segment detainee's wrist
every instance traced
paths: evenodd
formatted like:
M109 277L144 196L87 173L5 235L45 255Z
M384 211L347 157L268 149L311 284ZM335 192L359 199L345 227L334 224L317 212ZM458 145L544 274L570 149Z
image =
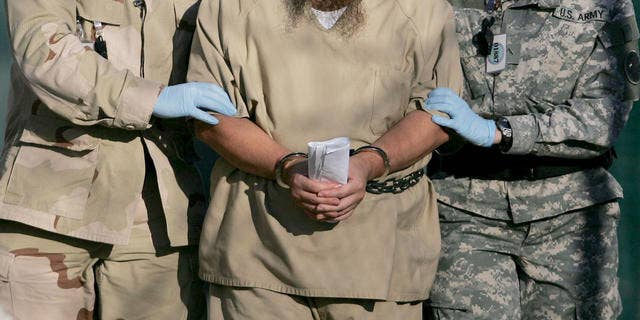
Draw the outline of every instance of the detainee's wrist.
M293 152L283 156L276 164L274 172L274 177L277 184L281 187L286 189L290 189L290 182L291 176L289 173L292 167L298 163L307 159L308 155L304 153L297 152Z
M380 181L385 180L390 170L390 166L389 159L387 154L382 148L374 146L364 146L359 148L354 151L352 157L359 157L366 162L368 170L367 181L375 180Z
M373 180L384 173L384 167L382 159L378 156L372 153L368 152L362 152L351 157L351 161L356 161L360 163L367 171L366 179L369 181Z

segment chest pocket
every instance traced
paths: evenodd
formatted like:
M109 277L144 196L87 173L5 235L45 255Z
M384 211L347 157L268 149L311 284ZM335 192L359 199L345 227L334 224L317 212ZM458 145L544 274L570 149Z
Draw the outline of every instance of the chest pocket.
M412 75L408 72L404 72L393 70L383 70L379 69L375 72L374 95L372 105L372 115L370 125L372 132L377 135L382 135L405 116L408 111L411 94L410 90Z
M77 16L82 30L76 30L82 32L84 37L82 41L87 42L91 42L95 41L96 35L96 31L94 26L94 22L98 22L102 23L104 32L110 34L121 27L129 24L125 4L120 2L108 0L98 1L82 0L76 2Z
M127 3L110 0L82 0L77 2L78 18L84 34L84 39L80 39L86 43L88 47L93 48L93 43L96 39L96 31L94 25L95 22L100 22L103 27L102 31L108 54L108 59L113 66L122 70L129 70L134 74L139 75L140 67L140 58L138 54L130 54L133 52L140 52L142 44L141 35L138 27L133 23L134 19L140 21L140 13L138 9L132 10L127 7Z
M477 49L473 43L473 36L482 30L482 20L489 15L482 10L474 8L461 8L456 10L456 31L459 43L462 67L466 82L464 96L469 97L473 100L481 98L490 93L489 84L486 77L484 57L480 56Z
M125 3L111 0L81 0L76 2L78 14L84 20L89 22L98 21L105 23L109 25L120 26L127 23L127 18L125 8Z
M597 41L598 31L602 26L603 22L595 21L579 23L558 18L549 13L545 23L535 37L527 39L521 43L521 61L518 74L522 77L519 81L528 89L527 94L529 99L552 104L560 104L571 98L577 81L582 69L591 55Z

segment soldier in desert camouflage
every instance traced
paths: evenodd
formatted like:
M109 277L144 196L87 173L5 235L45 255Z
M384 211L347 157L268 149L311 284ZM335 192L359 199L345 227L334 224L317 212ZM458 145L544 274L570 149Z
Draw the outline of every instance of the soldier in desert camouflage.
M235 109L219 87L207 84L183 84L199 0L146 1L142 0L43 0L27 1L9 0L6 4L14 59L5 141L1 160L0 189L0 309L16 319L93 319L93 314L104 319L184 319L197 317L204 309L197 273L197 241L205 203L201 182L189 160L194 158L190 143L191 135L184 117L193 117L215 125L218 119L200 109L233 114Z
M607 171L613 156L612 146L628 118L632 103L638 97L640 78L637 42L638 32L631 1L607 0L487 0L450 0L456 11L457 30L466 82L464 98L471 105L445 90L435 90L427 102L427 108L448 113L452 119L434 117L434 121L455 131L471 143L454 153L442 156L430 172L439 193L439 207L443 241L443 254L431 296L432 316L438 319L615 319L621 311L617 276L618 252L616 231L620 212L617 200L622 197L621 187Z

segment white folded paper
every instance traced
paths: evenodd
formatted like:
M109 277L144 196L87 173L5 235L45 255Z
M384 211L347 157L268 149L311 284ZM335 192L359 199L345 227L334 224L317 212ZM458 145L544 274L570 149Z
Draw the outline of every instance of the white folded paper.
M323 181L331 181L344 184L347 184L349 165L349 158L350 140L346 137L340 137L325 141L308 143L308 151L309 155L308 164L308 175L311 179Z

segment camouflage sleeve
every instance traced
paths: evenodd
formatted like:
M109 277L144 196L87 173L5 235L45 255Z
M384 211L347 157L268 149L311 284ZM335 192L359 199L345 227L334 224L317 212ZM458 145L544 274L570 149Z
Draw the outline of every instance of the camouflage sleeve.
M162 88L162 84L140 78L125 70L119 70L92 50L85 47L76 35L76 12L75 1L69 0L8 0L6 4L11 42L15 62L29 83L32 90L45 105L58 115L78 125L101 125L132 130L140 130L148 128L154 104Z
M223 52L223 47L220 35L222 31L220 28L226 26L232 29L234 24L221 21L223 18L219 11L223 1L221 0L203 0L200 5L196 29L192 45L187 76L187 82L195 81L215 83L223 87L230 97L232 102L238 108L237 117L249 117L252 112L246 105L238 85L238 81L242 79L236 79L232 70L228 65ZM240 21L239 16L233 21ZM241 10L237 9L236 12Z
M549 112L510 116L507 117L513 130L513 145L508 154L533 154L541 156L551 156L569 158L591 158L606 152L613 144L625 125L632 107L632 103L637 97L639 78L638 66L637 43L638 35L635 17L626 15L623 19L619 13L617 19L609 21L596 41L592 54L583 67L576 83L574 97L564 105L552 106ZM630 0L616 1L617 5L626 3L626 8L631 7L631 15L633 7ZM635 59L630 62L635 66L629 66L629 59Z

